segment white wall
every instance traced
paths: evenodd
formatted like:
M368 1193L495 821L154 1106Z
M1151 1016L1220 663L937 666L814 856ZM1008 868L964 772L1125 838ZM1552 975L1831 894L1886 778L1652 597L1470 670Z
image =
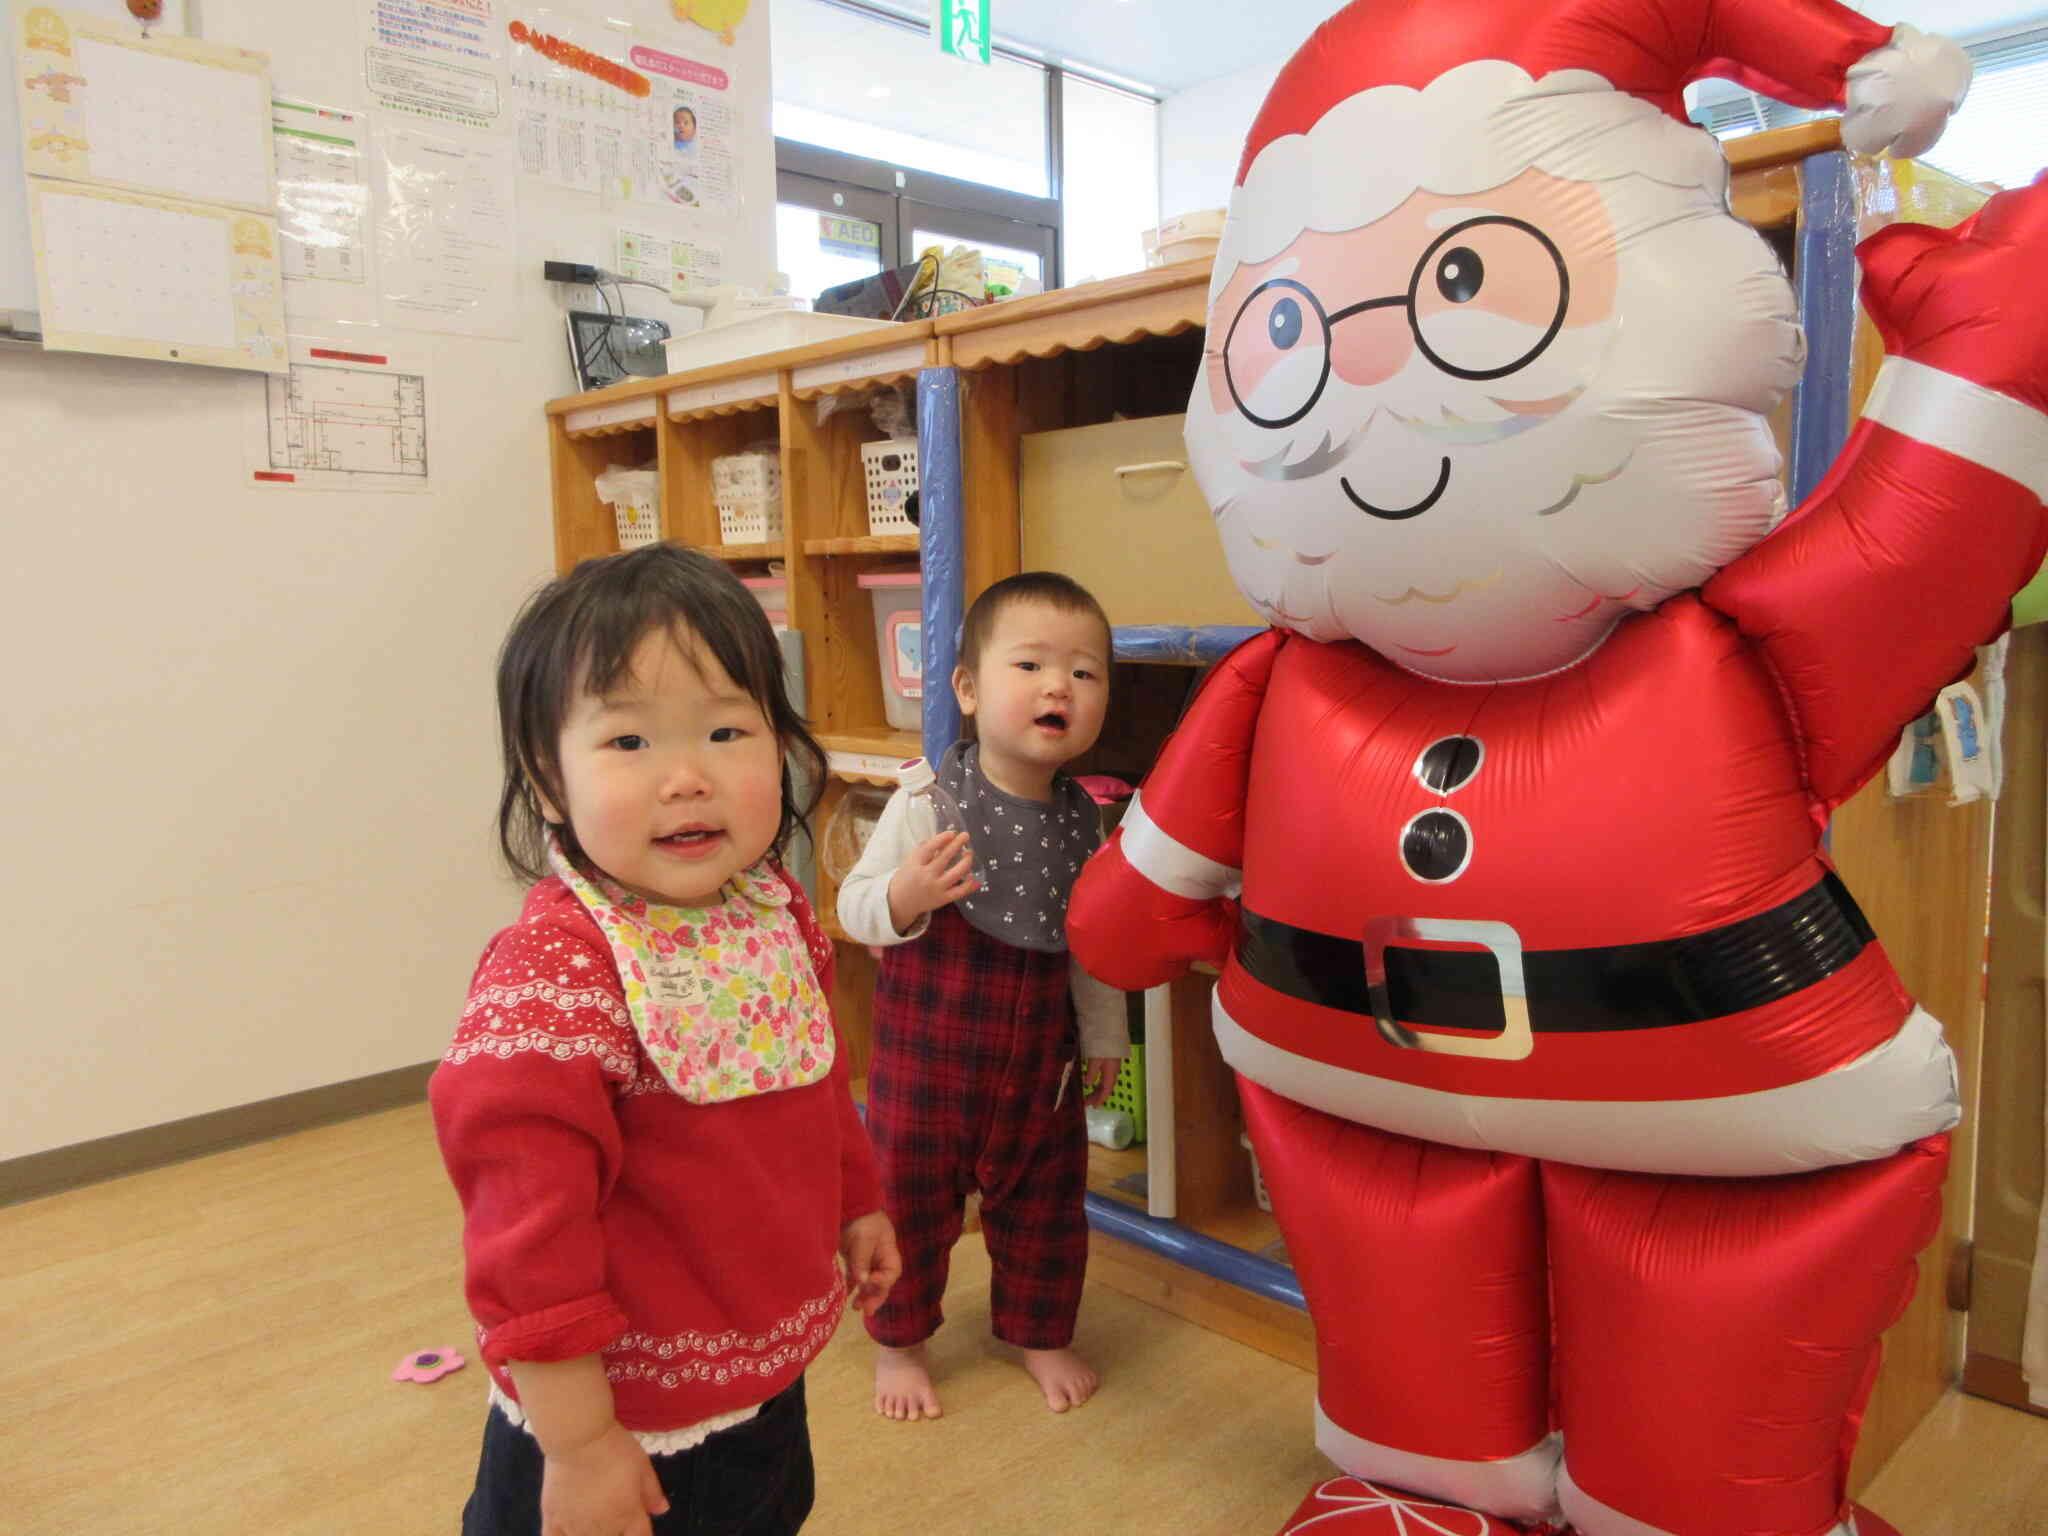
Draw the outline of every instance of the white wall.
M588 195L521 185L520 340L482 340L386 330L377 339L423 358L428 373L430 495L260 491L248 485L242 438L257 375L0 347L0 446L9 559L0 630L7 679L0 721L0 798L10 817L4 929L0 1158L13 1157L428 1061L445 1047L482 941L515 912L519 893L497 866L490 833L496 780L491 657L516 604L553 564L543 402L571 390L558 294L538 277L544 255L606 261L602 232L629 218ZM202 36L269 51L279 90L341 105L362 104L356 0L204 0ZM729 254L740 277L771 272L773 184L764 3L726 59L747 74L745 238Z
M1230 75L1198 85L1165 99L1160 109L1160 209L1162 218L1227 205L1246 135L1288 53L1281 53Z

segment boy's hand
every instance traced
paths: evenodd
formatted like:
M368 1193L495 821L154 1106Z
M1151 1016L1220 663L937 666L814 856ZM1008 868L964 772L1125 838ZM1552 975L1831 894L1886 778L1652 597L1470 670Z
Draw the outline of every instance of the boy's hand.
M887 893L890 916L897 933L902 934L923 915L968 895L980 885L973 873L973 854L965 832L943 832L916 847L891 878Z
M665 1513L669 1506L649 1459L631 1432L614 1423L593 1440L545 1456L541 1502L542 1536L652 1536L650 1516Z
M1083 1100L1084 1108L1098 1107L1105 1103L1113 1090L1124 1059L1117 1057L1089 1058L1086 1062L1084 1085L1091 1084Z
M902 1263L893 1228L885 1212L877 1210L855 1219L842 1229L841 1254L846 1267L850 1308L870 1316L882 1303L902 1271Z

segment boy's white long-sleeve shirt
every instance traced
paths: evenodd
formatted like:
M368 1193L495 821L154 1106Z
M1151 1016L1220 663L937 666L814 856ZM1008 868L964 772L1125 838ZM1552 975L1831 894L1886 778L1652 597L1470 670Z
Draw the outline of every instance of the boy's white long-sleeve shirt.
M917 846L907 818L908 795L900 789L891 796L860 859L840 887L837 903L838 919L847 936L859 943L887 947L917 939L927 930L929 914L920 915L906 932L896 931L889 909L888 890L891 878ZM1087 1059L1125 1057L1130 1052L1125 994L1090 975L1070 956L1070 988L1076 1010L1081 1055Z

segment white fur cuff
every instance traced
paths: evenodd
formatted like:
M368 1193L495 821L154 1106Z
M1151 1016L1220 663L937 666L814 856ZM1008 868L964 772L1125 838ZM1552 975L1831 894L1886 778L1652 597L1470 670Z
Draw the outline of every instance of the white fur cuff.
M1155 885L1171 894L1193 900L1207 900L1222 896L1236 897L1242 889L1241 872L1190 849L1159 828L1143 810L1141 794L1134 795L1121 821L1123 855L1133 868Z
M1912 360L1891 356L1887 357L1865 403L1863 415L1904 435L1953 454L2020 483L2038 499L2048 500L2048 417L2020 401Z
M1855 153L1909 158L1923 154L1935 144L1967 93L1974 66L1962 47L1946 37L1924 34L1903 23L1895 29L1891 41L1852 66L1847 74L1847 108L1842 127L1844 143Z

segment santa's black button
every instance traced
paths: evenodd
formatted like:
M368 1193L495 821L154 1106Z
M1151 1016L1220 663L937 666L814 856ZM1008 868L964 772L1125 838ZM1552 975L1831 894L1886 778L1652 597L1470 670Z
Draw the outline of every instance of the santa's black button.
M1401 857L1409 872L1419 880L1434 883L1446 882L1462 874L1471 857L1471 834L1463 818L1453 811L1434 809L1416 816L1402 831Z
M1476 775L1483 757L1483 747L1480 741L1467 735L1444 737L1431 744L1416 762L1413 772L1423 785L1436 793L1447 794L1460 789Z

